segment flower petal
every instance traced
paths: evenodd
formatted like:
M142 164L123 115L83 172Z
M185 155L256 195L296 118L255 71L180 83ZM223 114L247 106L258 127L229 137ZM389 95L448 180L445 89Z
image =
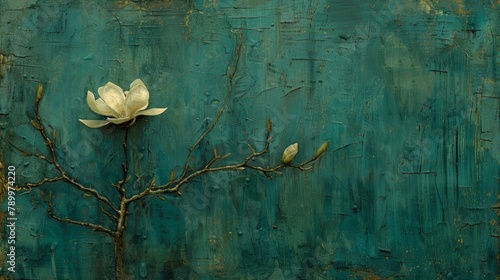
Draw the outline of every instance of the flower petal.
M95 100L95 96L92 92L88 91L86 101L87 99L87 103L91 110L98 114L106 116L117 116L117 113L107 105L106 104L102 99Z
M125 118L107 118L108 121L114 124L120 124L124 123L133 119L134 118L127 117L123 117Z
M149 92L144 84L140 79L136 79L131 85L130 91L126 94L125 103L125 112L127 117L131 117L135 115L138 111L143 110L148 107Z
M110 82L108 82L105 86L97 88L99 95L108 106L112 109L120 116L124 116L125 112L124 110L125 100L125 95L122 89L118 86Z
M149 109L137 112L134 116L135 117L140 115L149 116L153 116L158 115L162 113L168 109L169 108L151 108Z
M133 81L130 85L130 89L131 89L137 85L141 85L145 87L145 85L142 81L141 79L137 79Z
M116 112L110 107L106 104L102 98L100 98L96 100L96 105L101 112L100 114L105 116L118 117L120 117L119 116L118 112Z
M84 120L80 119L78 120L87 126L91 128L97 128L102 127L110 123L109 121L101 120Z

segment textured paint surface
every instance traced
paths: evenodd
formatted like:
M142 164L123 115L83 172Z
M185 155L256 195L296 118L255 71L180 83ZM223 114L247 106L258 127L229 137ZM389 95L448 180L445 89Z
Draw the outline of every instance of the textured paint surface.
M0 3L0 111L1 163L17 167L19 183L34 182L54 173L40 160L24 156L10 144L31 151L46 151L40 137L29 124L38 83L45 85L45 96L41 105L43 119L58 132L57 153L73 177L104 191L119 179L122 157L120 147L123 136L117 128L89 129L78 123L77 118L97 118L85 105L86 90L93 91L110 80L125 88L134 78L142 78L151 92L151 107L170 107L164 115L140 120L130 131L133 182L129 187L139 190L152 179L167 182L169 170L182 168L188 148L215 116L228 89L227 67L234 64L236 46L242 42L241 60L229 106L215 130L204 141L193 165L202 165L216 147L236 160L248 154L247 143L263 145L266 117L274 122L272 150L262 163L279 161L283 149L292 143L300 142L299 159L312 155L324 140L329 140L330 149L311 172L303 173L288 170L270 180L252 171L210 174L186 186L181 197L171 196L162 201L153 197L133 205L126 228L127 272L139 279L495 279L498 272L498 229L500 140L499 1L386 0L382 1L339 0L335 1L229 1L225 0L169 1L134 1L10 0ZM61 223L49 218L39 190L18 195L18 258L16 275L7 274L5 264L0 274L17 279L100 279L113 277L112 240L86 228ZM58 183L45 186L42 190L54 192L55 210L61 215L99 223L106 219L94 202ZM0 259L4 265L6 248L3 244Z

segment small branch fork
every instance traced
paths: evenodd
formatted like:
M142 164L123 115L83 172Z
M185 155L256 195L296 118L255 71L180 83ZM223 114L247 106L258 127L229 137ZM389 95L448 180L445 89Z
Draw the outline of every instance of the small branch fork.
M57 176L50 178L45 178L39 182L26 184L23 188L30 190L35 187L39 187L47 183L60 182L65 182L76 189L81 191L88 197L93 197L103 203L113 211L114 215L110 214L103 207L99 207L103 213L116 219L119 212L118 208L113 205L110 200L95 189L83 185L77 181L77 178L71 178L60 164L57 157L55 144L57 137L56 131L52 129L52 134L50 137L39 113L39 105L43 95L43 86L39 84L36 97L34 110L36 118L31 120L31 124L40 134L46 146L49 155L45 156L41 154L26 152L19 148L14 146L18 150L27 156L32 156L46 161L54 167L58 174ZM77 221L70 219L58 217L52 212L52 195L50 192L48 203L48 212L51 217L57 220L91 228L92 230L107 233L108 235L113 234L111 230L102 226L90 223Z
M46 201L48 206L47 211L50 217L51 217L58 221L82 226L91 228L92 230L105 233L111 237L113 237L114 236L114 232L109 229L104 227L100 225L94 224L93 223L77 221L72 219L64 218L57 216L52 212L52 191L51 193L50 191L48 200Z

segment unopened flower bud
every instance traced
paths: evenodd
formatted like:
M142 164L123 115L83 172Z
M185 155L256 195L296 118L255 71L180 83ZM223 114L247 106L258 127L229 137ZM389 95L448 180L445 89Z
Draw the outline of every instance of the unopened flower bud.
M173 170L170 171L169 182L173 182L175 179L175 174Z
M36 101L37 103L42 99L43 95L43 88L42 84L39 84L37 90Z
M282 163L286 165L290 164L294 159L296 155L298 152L298 143L294 143L289 146L284 150L281 160Z
M324 142L318 149L314 157L317 158L323 154L326 150L328 146L328 142Z
M271 132L272 130L272 124L269 118L266 120L267 132Z

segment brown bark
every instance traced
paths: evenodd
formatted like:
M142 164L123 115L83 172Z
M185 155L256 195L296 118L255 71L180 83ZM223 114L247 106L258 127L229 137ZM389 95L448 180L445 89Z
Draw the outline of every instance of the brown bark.
M124 249L124 245L123 234L118 236L115 236L114 240L114 244L115 266L115 276L116 280L125 280L125 268Z
M114 244L115 264L115 276L116 280L126 280L125 263L125 248L124 239L125 223L127 215L127 205L125 196L125 192L123 187L120 188L121 196L121 200L117 227L113 237Z

